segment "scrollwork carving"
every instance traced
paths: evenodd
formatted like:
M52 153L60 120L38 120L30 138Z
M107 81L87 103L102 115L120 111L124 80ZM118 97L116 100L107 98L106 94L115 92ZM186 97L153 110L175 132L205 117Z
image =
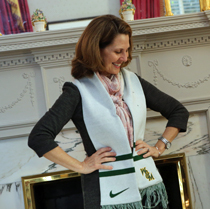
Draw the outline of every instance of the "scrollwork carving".
M30 99L32 106L34 106L34 91L32 87L31 77L35 77L35 73L31 72L32 73L23 73L22 77L27 80L27 82L24 88L21 92L20 94L19 92L19 97L11 102L11 103L5 106L0 108L0 113L4 113L8 110L11 109L18 103L22 100L28 91L29 91Z
M192 64L192 59L189 55L185 55L184 57L183 55L182 61L183 65L187 67L191 66Z
M65 78L63 76L58 78L57 77L53 78L53 82L56 83L60 84L59 85L59 91L61 95L62 91L62 87L65 81Z
M163 80L168 82L170 84L174 86L176 86L180 88L197 88L200 84L205 82L209 80L210 78L210 74L209 74L203 78L196 80L197 81L187 82L182 84L178 82L176 82L164 75L158 68L158 61L156 60L152 61L148 61L148 65L153 68L154 80L153 78L154 84L155 85L157 86L157 75L159 75Z

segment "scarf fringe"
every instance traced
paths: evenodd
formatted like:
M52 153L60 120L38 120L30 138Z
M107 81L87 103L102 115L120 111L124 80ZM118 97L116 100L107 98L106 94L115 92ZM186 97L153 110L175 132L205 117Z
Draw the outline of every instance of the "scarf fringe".
M141 203L142 202L136 202L132 203L123 204L113 205L109 205L101 206L101 209L143 209L143 207Z
M109 205L101 206L101 209L151 209L156 207L160 204L161 204L163 209L167 209L168 207L168 198L165 187L163 183L164 182L161 182L157 184L149 187L139 191L143 200L145 200L144 204L146 205L144 206L143 207L141 202L137 202L124 204L113 205Z
M150 209L155 208L158 204L162 203L161 204L163 208L163 209L167 209L168 207L168 198L167 193L165 187L165 186L162 181L161 183L154 185L150 187L146 188L142 190L140 190L140 193L143 200L145 200L144 207L146 209Z

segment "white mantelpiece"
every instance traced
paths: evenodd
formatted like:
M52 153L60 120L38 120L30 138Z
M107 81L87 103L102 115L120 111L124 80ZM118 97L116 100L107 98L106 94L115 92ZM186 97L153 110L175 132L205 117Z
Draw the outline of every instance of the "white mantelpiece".
M147 19L131 21L128 23L131 25L133 32L133 37L145 35L149 35L161 33L174 32L182 31L192 29L204 29L209 28L210 24L210 12L208 10L204 12L174 16L163 17ZM5 52L9 51L33 49L43 47L48 47L73 44L77 43L78 39L82 32L83 32L84 28L72 28L74 29L69 29L53 31L45 31L41 33L35 33L37 32L30 33L26 33L13 35L9 35L1 37L0 42L0 52Z
M21 176L37 174L65 169L53 164L43 158L39 159L27 146L27 136L36 122L51 106L61 93L63 82L72 80L70 73L71 69L70 62L74 55L75 46L84 28L28 33L4 36L0 37L0 140L0 167L0 208L9 209L16 209L16 205L11 207L12 199L17 202L17 209L24 208L20 198L22 193L20 184ZM209 136L210 130L210 117L209 113L210 103L210 69L209 65L210 49L210 11L199 13L169 17L154 18L129 22L133 31L133 61L127 68L137 73L163 91L173 96L182 102L190 112L190 116L187 132L181 134L174 140L172 148L164 154L171 154L185 152L187 158L192 200L192 209L207 209L209 204L210 186L209 176L210 146ZM79 135L70 121L56 139L64 150L81 161L85 156L82 143ZM163 131L166 121L160 115L148 109L148 118L145 139L152 146Z

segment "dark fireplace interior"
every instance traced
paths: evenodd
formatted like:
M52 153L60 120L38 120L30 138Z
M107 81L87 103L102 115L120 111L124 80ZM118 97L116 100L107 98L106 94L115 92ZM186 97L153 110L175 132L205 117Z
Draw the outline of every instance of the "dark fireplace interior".
M163 181L165 185L168 196L169 204L169 209L180 209L184 208L182 206L180 190L179 186L177 170L177 166L176 163L165 163L167 164L163 164L157 165L159 171L162 177Z
M83 203L82 192L81 188L80 177L73 177L75 178L70 178L53 181L51 181L40 183L34 184L34 194L36 209L83 209Z
M53 181L44 182L40 183L34 184L33 188L35 201L36 209L83 209L83 203L81 185L80 181L80 177L73 177L75 178L70 178ZM182 209L181 197L178 179L177 168L177 164L173 162L169 163L157 163L157 166L165 184L169 200L169 209Z

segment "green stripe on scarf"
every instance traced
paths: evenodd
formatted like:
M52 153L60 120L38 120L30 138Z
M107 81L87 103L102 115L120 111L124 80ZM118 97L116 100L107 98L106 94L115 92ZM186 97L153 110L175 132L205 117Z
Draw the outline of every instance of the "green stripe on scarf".
M147 153L142 153L144 154L138 155L133 157L133 160L136 161L143 159L144 159L143 155Z
M121 156L116 156L116 161L119 161L131 159L133 158L135 160L133 161L137 161L145 158L142 156L147 153L144 153L140 155L136 156L133 157L131 152L130 154L120 155Z
M116 161L120 161L125 160L132 159L133 157L132 153L128 154L122 155L119 156L116 156Z
M99 177L106 177L111 176L122 175L126 174L133 173L135 172L135 168L133 167L130 168L117 170L112 171L100 172L99 173Z

